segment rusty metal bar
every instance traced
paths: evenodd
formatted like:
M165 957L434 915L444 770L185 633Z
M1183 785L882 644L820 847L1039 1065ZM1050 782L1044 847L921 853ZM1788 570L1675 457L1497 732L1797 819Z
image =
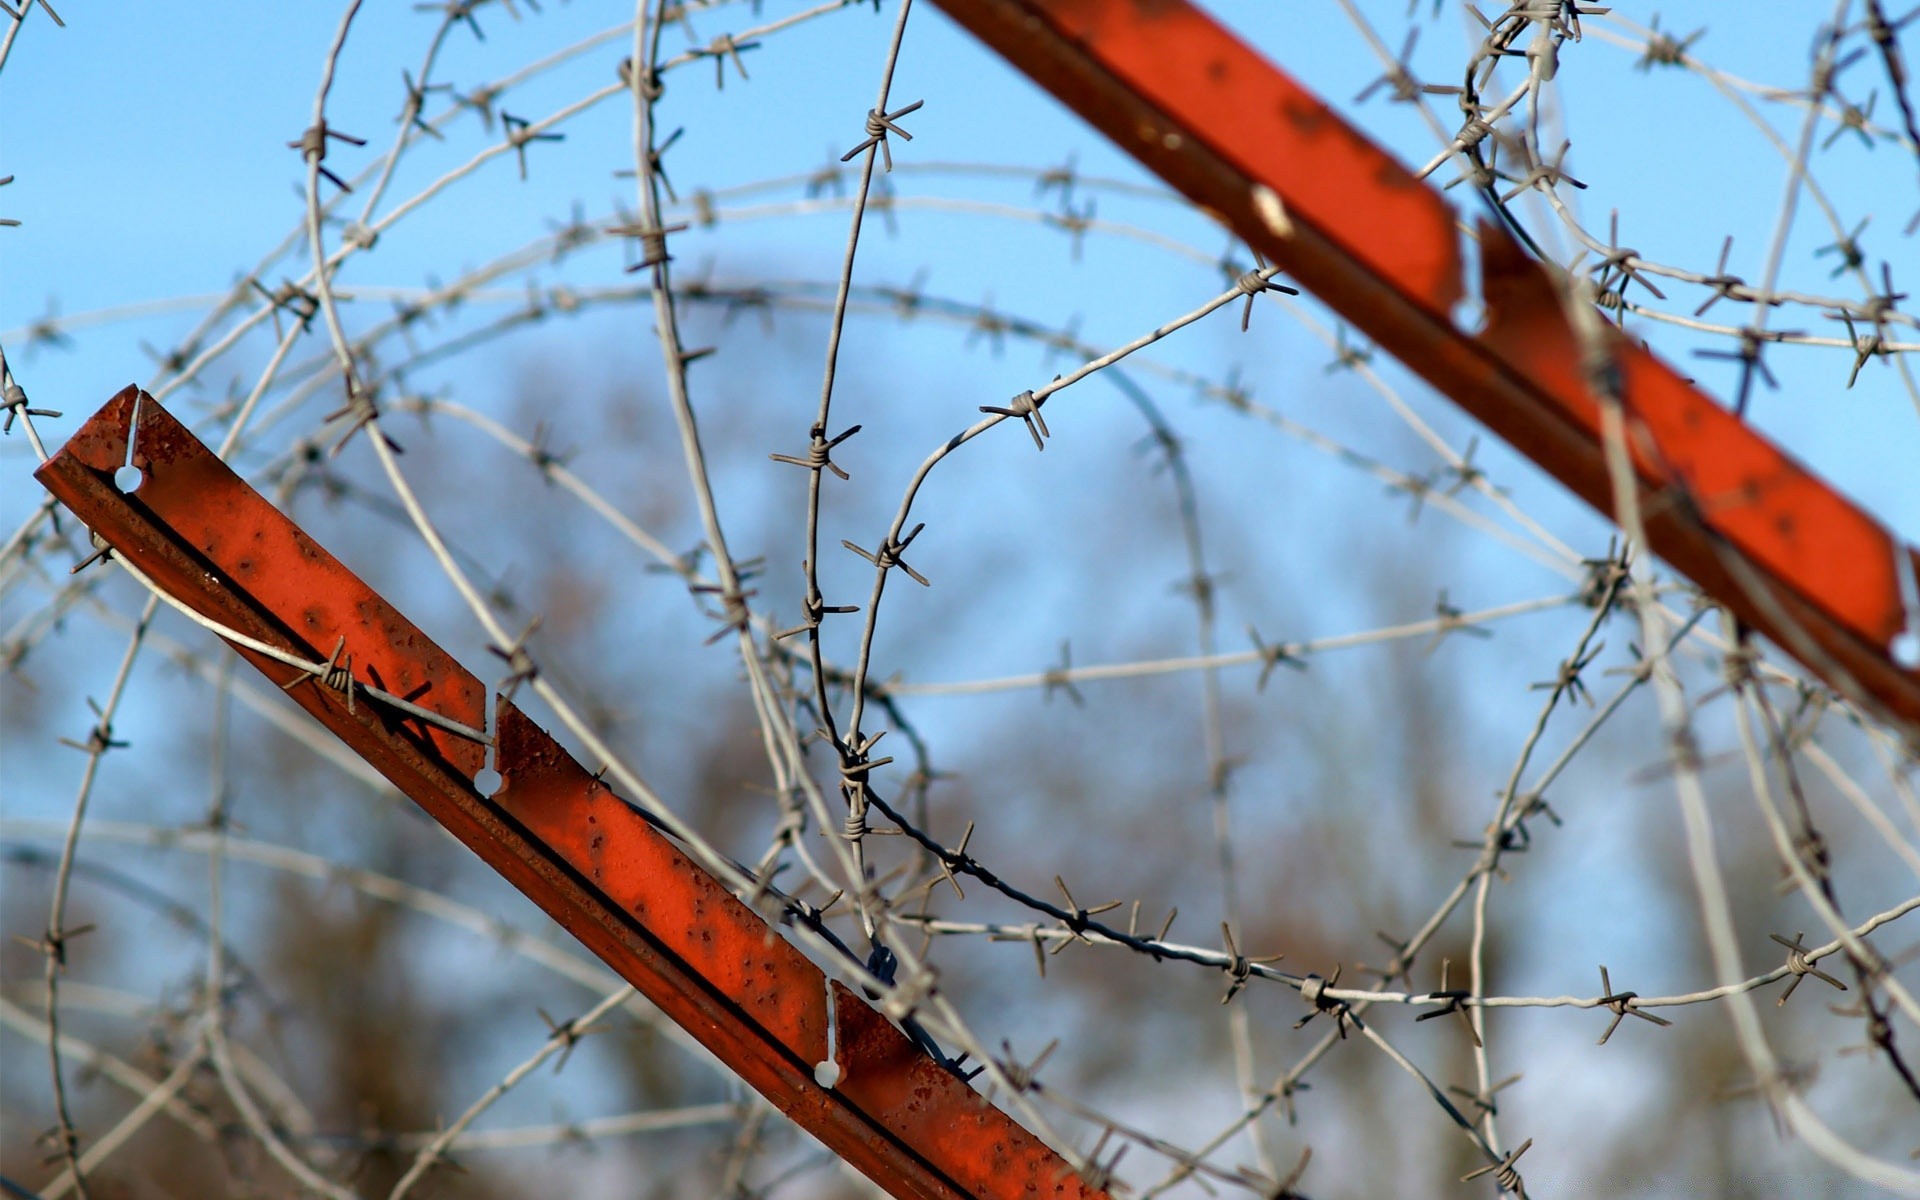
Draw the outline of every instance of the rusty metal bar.
M858 995L835 982L503 697L496 698L495 764L504 784L489 798L472 784L485 762L484 746L235 642L238 652L790 1118L894 1195L932 1200L1095 1197L1067 1162L924 1051ZM123 558L171 596L228 629L316 664L342 640L353 683L398 695L472 729L484 729L487 688L231 470L154 400L130 386L99 410L35 476ZM144 481L129 495L114 486L137 418L136 457ZM816 1082L815 1067L828 1059L830 1021L839 1080L831 1088Z
M502 697L495 702L495 765L505 783L489 798L472 784L485 759L482 746L238 644L234 648L801 1126L898 1197L1094 1196L1065 1161L923 1051L863 999L834 982ZM935 0L955 18L1442 391L1602 512L1613 512L1596 401L1584 381L1582 341L1567 319L1560 284L1498 228L1482 225L1478 237L1484 330L1460 330L1450 314L1465 290L1454 215L1440 197L1314 97L1184 0ZM1849 697L1886 716L1920 725L1920 672L1895 664L1888 647L1905 626L1895 556L1920 567L1920 554L1650 355L1609 333L1606 348L1629 419L1629 449L1644 502L1651 548ZM487 689L229 469L153 401L129 387L92 418L36 476L119 553L174 597L230 629L317 663L344 637L354 680L408 698L468 727L483 727ZM137 412L141 486L129 496L113 486ZM839 1083L815 1082L833 1020Z
M947 13L1161 177L1210 212L1385 349L1611 519L1615 512L1600 430L1600 406L1585 382L1583 344L1567 318L1560 284L1503 230L1483 223L1477 234L1486 327L1476 334L1456 327L1451 312L1464 293L1456 216L1439 195L1309 92L1185 0L933 0ZM1650 547L1750 626L1763 632L1836 689L1880 716L1920 726L1920 671L1899 666L1890 648L1907 623L1896 570L1902 558L1920 572L1920 553L1650 354L1609 331L1604 345L1620 388Z

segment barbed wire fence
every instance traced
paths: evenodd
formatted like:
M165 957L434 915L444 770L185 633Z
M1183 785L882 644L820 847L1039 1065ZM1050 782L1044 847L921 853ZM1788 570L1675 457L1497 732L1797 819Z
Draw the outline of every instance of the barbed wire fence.
M1876 724L1638 553L1634 512L1613 542L1498 450L1452 436L1422 394L1316 305L1158 186L1063 165L943 161L918 122L976 99L917 92L915 38L941 36L922 6L648 1L536 59L515 42L562 18L528 0L416 4L421 43L378 103L399 116L385 145L338 114L375 102L335 80L392 77L395 48L356 40L356 0L321 47L290 232L221 291L41 317L3 333L9 529L0 560L8 698L7 920L21 930L4 985L7 1188L31 1196L287 1191L331 1197L484 1194L504 1179L749 1196L862 1189L632 990L416 825L361 839L399 808L371 768L234 667L217 631L150 589L25 478L97 397L45 395L35 364L164 326L149 391L399 603L441 609L435 635L528 696L698 863L747 895L777 885L798 942L1062 1152L1089 1185L1128 1195L1534 1192L1583 1179L1756 1166L1920 1191L1911 924L1920 869L1914 733ZM1380 75L1354 101L1427 127L1428 174L1557 263L1591 310L1674 353L1731 361L1722 392L1758 422L1782 354L1817 356L1833 392L1865 382L1920 418L1916 322L1895 277L1920 220L1920 193L1829 188L1827 164L1855 144L1920 179L1920 139L1902 41L1920 21L1869 0L1806 19L1806 79L1755 84L1710 64L1707 39L1584 4L1518 3L1478 21L1463 53L1439 51L1457 9L1339 6ZM1623 92L1666 72L1696 78L1776 152L1785 183L1754 282L1736 272L1732 238L1688 262L1658 262L1621 243L1634 209L1593 220L1576 193L1647 164L1585 156L1566 81L1585 74ZM398 951L407 991L486 971L566 1009L489 1012L486 1049L442 1057L437 1127L341 1126L308 1049L339 979L370 969L347 942L287 946L303 897L346 893L431 931ZM828 68L878 77L871 108L830 115L850 148L823 167L693 189L670 173L703 137L740 137L718 95L774 106L772 60L842 44L815 30L882 21L881 55ZM473 215L566 152L627 175L628 197L528 227ZM617 338L606 412L566 399L550 379L517 407L484 381L506 353ZM1057 279L1036 283L942 221L1054 246L1091 274L1097 336L1061 314ZM1288 479L1245 475L1245 444L1324 460L1340 509L1263 522ZM672 1069L671 1103L541 1121L538 1109L619 1096L621 1074ZM35 0L1 8L0 64L75 31ZM423 286L375 281L398 246L446 247L440 211L461 237ZM836 268L787 273L771 246L817 246L830 217L846 228ZM1229 365L1260 337L1319 346L1312 368ZM1012 300L968 299L932 284L977 258ZM1715 1155L1660 1141L1676 1111L1729 1133ZM1587 952L1622 945L1674 986L1661 995ZM998 675L992 668L1067 634L1058 658ZM1329 387L1367 410L1299 417ZM1662 1104L1609 1100L1624 1069ZM1358 795L1391 756L1410 763L1379 795ZM1088 382L1115 388L1131 424L1095 405ZM1388 584L1360 548L1397 545ZM1122 296L1142 258L1175 265ZM1340 662L1386 662L1384 689ZM290 993L303 960L328 981ZM1805 246L1808 210L1832 241Z

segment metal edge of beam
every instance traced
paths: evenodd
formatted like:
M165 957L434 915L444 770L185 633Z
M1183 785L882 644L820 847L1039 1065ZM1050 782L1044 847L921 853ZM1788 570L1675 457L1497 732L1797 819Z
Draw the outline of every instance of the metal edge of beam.
M248 661L791 1119L895 1196L942 1200L970 1197L1095 1197L1065 1160L910 1040L886 1017L826 975L504 697L496 697L495 750L503 785L489 798L472 784L485 762L484 747L237 643L230 643ZM356 685L381 687L471 727L484 728L485 686L249 485L152 399L130 385L90 418L35 476L104 542L175 599L227 628L318 664L338 647ZM137 419L133 462L144 478L131 494L114 486ZM832 1088L817 1083L813 1068L827 1057L830 1024L839 1079Z
M1439 195L1308 91L1185 0L934 0L948 15L1130 154L1283 268L1295 280L1609 519L1615 515L1596 401L1586 384L1581 343L1564 312L1564 289L1502 230L1483 224L1478 233L1483 330L1457 328L1452 311L1465 292L1455 215ZM1842 694L1880 718L1920 732L1920 671L1897 665L1890 646L1908 620L1896 572L1901 562L1920 575L1920 554L1777 447L1641 348L1608 331L1604 346L1621 392L1651 548Z

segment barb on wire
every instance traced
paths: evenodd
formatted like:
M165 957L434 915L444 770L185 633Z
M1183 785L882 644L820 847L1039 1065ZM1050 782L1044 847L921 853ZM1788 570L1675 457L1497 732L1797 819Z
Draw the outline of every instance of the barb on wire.
M1105 177L1019 128L989 162L938 161L895 84L910 4L897 5L875 92L835 118L863 131L812 161L713 173L719 105L814 111L788 56L818 78L845 74L837 0L776 12L724 0L647 0L601 31L563 38L528 4L448 0L398 42L342 26L299 151L306 175L294 229L215 290L71 312L52 297L2 337L0 424L48 457L42 348L155 365L154 394L282 509L327 530L390 586L458 600L435 615L507 699L537 698L604 786L885 1015L886 1032L1065 1148L1058 1180L1156 1197L1186 1182L1224 1194L1294 1195L1309 1158L1293 1120L1387 1124L1390 1149L1457 1127L1481 1182L1523 1195L1519 1169L1588 1170L1582 1146L1513 1141L1507 1089L1545 1045L1602 1018L1729 1032L1791 1140L1768 1152L1898 1189L1913 1172L1838 1096L1865 1078L1920 1092L1906 1057L1916 1010L1899 948L1920 896L1849 912L1869 851L1920 871L1912 738L1729 621L1632 538L1602 548L1540 495L1503 444L1437 424L1364 336L1156 185ZM52 903L25 938L49 974L0 996L0 1022L48 1048L49 1163L37 1194L70 1196L145 1167L148 1141L211 1137L195 1089L231 1110L228 1134L318 1194L409 1193L473 1155L585 1146L624 1163L623 1139L675 1128L704 1139L707 1190L764 1194L831 1165L732 1076L717 1075L671 1022L620 1048L585 1033L650 1018L584 950L450 894L431 847L380 863L391 788L267 688L228 677L224 645L267 647L143 588L141 567L43 500L0 533L0 667L40 704L92 671L82 723L39 734L72 808L0 818L0 840ZM1554 282L1528 303L1568 313L1582 339L1561 360L1604 382L1599 324L1680 360L1729 361L1728 407L1770 423L1750 395L1804 361L1860 394L1861 436L1879 442L1886 394L1920 400L1895 172L1920 164L1903 35L1915 17L1867 0L1789 47L1796 79L1744 80L1714 65L1718 34L1565 3L1484 7L1457 52L1426 35L1431 5L1380 31L1353 3L1345 70L1376 136L1528 245ZM551 975L517 1008L544 1021L525 1061L453 1098L403 1035L388 1056L455 1125L340 1113L266 1045L308 1045L327 1017L235 913L319 922L331 905L288 902L310 888L398 909L470 944L363 964L468 1018L499 954ZM1663 996L1599 985L1520 896L1618 884L1674 820L1710 953ZM266 655L288 692L495 761L491 724L449 718L443 681L376 677L359 633ZM1096 1083L1146 1078L1099 1049L1103 1022L1153 1045L1218 1046L1153 1069L1162 1090L1230 1086L1239 1104L1178 1141L1091 1104ZM1709 188L1694 198L1728 210L1719 248L1675 234L1665 135L1722 138L1782 182L1767 204ZM664 1086L657 1108L484 1129L478 1118L560 1096L543 1065L584 1060ZM630 122L625 201L545 197L531 221L486 199L601 149L609 111ZM1643 524L1703 511L1790 512L1702 459L1697 490L1635 495ZM1742 966L1756 929L1732 873L1773 872L1814 923ZM579 383L603 328L657 338L660 389L623 367L617 403ZM128 915L168 923L147 948L193 987L138 995L116 947ZM1683 1114L1718 1097L1667 1065L1661 1038L1624 1036L1618 1048ZM560 347L527 403L484 394L475 365ZM1200 278L1219 285L1198 309L1121 343L1107 329L1135 298L1148 312ZM1626 159L1556 89L1602 86L1646 153ZM1068 252L1076 283L1036 292L1036 262L973 252L1002 233ZM1808 975L1850 994L1777 1029L1753 1021L1758 992L1784 1003ZM1032 1004L1083 1031L1038 1052L994 1023ZM819 400L794 417L788 350L824 330ZM1207 330L1170 336L1228 306L1244 333L1263 294L1272 322L1225 357ZM134 826L93 811L132 767L160 806ZM1645 453L1635 408L1598 389L1614 453ZM308 790L311 770L328 818L285 828L258 806ZM32 5L0 0L0 60L33 47ZM1656 750L1677 808L1621 803ZM848 220L837 269L805 266L819 217ZM398 115L379 147L335 130L351 110ZM1684 128L1653 103L1648 77L1694 96ZM181 862L204 866L206 905L165 890ZM508 806L525 780L472 775L476 793ZM897 237L879 263L859 243L874 215ZM894 574L943 584L917 603L885 589ZM1259 1023L1293 991L1300 1037ZM1502 990L1514 952L1548 985ZM827 1021L840 1048L865 1045L846 1009ZM1519 311L1480 289L1489 330ZM1550 1098L1557 1119L1587 1111L1572 1087ZM1275 49L1312 86L1335 72ZM1179 912L1220 935L1175 941ZM1335 1052L1396 1071L1327 1070ZM1335 161L1302 162L1337 197ZM1545 1009L1517 1041L1511 1009ZM1106 391L1053 401L1098 374ZM1659 1169L1699 1171L1685 1146Z

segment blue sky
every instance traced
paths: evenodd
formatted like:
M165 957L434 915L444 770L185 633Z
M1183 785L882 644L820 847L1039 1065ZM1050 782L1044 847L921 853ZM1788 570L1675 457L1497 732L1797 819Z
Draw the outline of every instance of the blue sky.
M286 145L307 122L322 49L338 19L331 6L223 4L186 19L162 6L71 6L65 30L38 19L24 27L0 85L8 106L5 211L24 224L0 239L0 330L12 329L12 362L31 394L80 411L148 368L135 343L160 344L188 318L122 325L89 340L87 354L22 354L19 329L53 307L64 314L221 290L293 226L299 161ZM1737 238L1730 269L1755 278L1771 230L1785 165L1702 79L1677 70L1621 75L1629 52L1596 42L1567 50L1568 63L1604 60L1563 80L1574 170L1592 185L1576 197L1594 229L1616 205L1626 213L1622 235L1652 258L1708 270L1726 233ZM848 12L790 31L743 58L751 78L715 92L707 62L682 73L666 120L695 122L668 162L683 186L720 187L820 167L870 100L873 72L823 66L876 61L889 22ZM1137 177L1138 171L927 7L917 16L898 80L898 95L931 100L908 124L919 140L900 148L901 160L1055 164L1074 154L1085 171ZM626 115L617 101L593 113L561 143L533 147L533 177L522 184L502 160L380 247L348 280L407 286L511 246L581 201L596 215L631 185L611 177ZM1920 506L1900 466L1920 456L1912 407L1878 363L1848 392L1826 354L1781 352L1772 360L1783 390L1755 406L1759 422L1910 536L1920 535ZM1410 158L1425 158L1430 137L1404 106L1346 104L1378 71L1333 4L1223 4L1221 18ZM431 19L402 5L373 5L358 19L333 104L335 126L386 144L409 62ZM1709 27L1694 49L1723 70L1764 83L1795 87L1806 73L1803 7L1748 5L1740 21L1712 20L1717 10L1668 11L1667 28ZM1871 258L1911 263L1911 239L1897 236L1913 166L1896 145L1867 150L1850 134L1818 158L1817 178L1837 196L1847 224L1874 215L1864 240ZM572 2L516 24L496 10L482 24L488 40L452 37L439 76L459 83L613 24L620 7ZM1088 307L1070 294L1071 271L1021 272L992 227L957 219L922 236L968 239L979 285L940 261L933 282L962 294L990 288L1039 312ZM832 218L734 233L728 245L827 268L837 253L841 222ZM1831 261L1812 254L1831 237L1806 203L1786 264L1786 280L1818 291ZM509 97L507 109L537 116L600 81L597 68L582 65ZM1087 332L1119 338L1161 317L1140 288L1141 304L1107 296ZM1465 36L1443 18L1425 31L1417 58L1428 78L1443 79ZM913 245L880 244L867 261L876 277L902 279L925 260ZM748 17L745 9L703 14L693 27L703 40ZM1733 367L1694 361L1705 387L1730 392ZM1404 20L1390 5L1373 17L1396 50ZM471 119L453 134L470 152L486 139ZM1789 138L1796 110L1759 106ZM1678 354L1694 345L1655 327L1646 332ZM364 161L340 146L329 164ZM603 66L619 54L611 46L588 59ZM1871 64L1850 68L1865 88ZM702 138L701 121L727 132Z
M206 307L173 299L218 296L296 226L301 162L288 145L307 124L337 4L115 5L66 0L64 29L31 18L1 73L0 213L23 223L0 231L0 327L11 367L36 404L66 412L40 428L55 443L124 383L155 377L143 345L171 347ZM922 2L895 79L895 103L925 99L895 150L901 234L868 233L856 277L903 286L925 269L929 292L1060 325L1077 313L1087 343L1116 345L1216 294L1226 238L1191 213L1102 193L1096 215L1187 243L1187 257L1117 234L1093 235L1082 254L1044 222L927 206L951 200L1051 211L1030 183L915 170L931 162L1057 167L1148 183L1137 168ZM1071 636L1076 663L1182 650L1137 634L1184 603L1171 590L1162 486L1130 456L1142 426L1098 380L1048 406L1056 437L1039 460L1022 434L980 444L937 476L924 498L931 526L918 567L947 587L1021 571L1017 611L969 611L947 591L897 596L881 635L919 681L1041 670ZM1549 595L1565 581L1502 546L1465 536L1445 542L1440 563L1419 556L1434 516L1408 527L1405 498L1172 386L1153 382L1153 396L1192 447L1211 544L1225 567L1223 634L1236 650L1242 623L1304 637L1422 616L1384 612L1367 555L1403 556L1408 588L1471 608ZM1584 221L1599 231L1617 206L1624 239L1653 259L1708 270L1731 232L1730 271L1758 277L1786 166L1728 100L1692 73L1632 70L1634 54L1595 36L1567 50L1559 92ZM813 171L858 141L891 21L858 7L779 34L716 77L710 60L672 76L662 122L689 130L665 161L682 197ZM525 182L505 155L396 228L341 274L342 289L413 288L454 277L542 236L578 204L596 221L632 198L627 107L617 97L565 126L565 141L532 145ZM871 426L842 458L889 505L912 463L977 412L1064 369L1025 346L999 354L935 323L859 318L850 329L844 413ZM1756 395L1754 421L1913 541L1920 534L1920 414L1885 364L1870 363L1849 391L1843 351L1782 350L1768 357L1781 388ZM1438 462L1358 380L1322 370L1330 353L1284 310L1263 307L1247 336L1222 317L1154 348L1156 360L1219 380L1236 369L1260 401L1415 474ZM627 307L536 328L411 377L528 431L522 385L643 390L658 376L648 316ZM1336 4L1270 0L1208 7L1409 162L1432 153L1431 136L1406 108L1351 101L1380 70ZM839 264L845 213L799 211L802 187L766 193L783 211L681 234L673 244L684 277L828 281ZM371 145L333 149L328 166L355 172L392 140L404 83L436 19L400 3L370 4L350 35L329 120ZM1847 135L1815 161L1847 229L1870 215L1865 247L1914 283L1914 156ZM1792 88L1806 78L1808 8L1777 3L1665 5L1666 28L1710 27L1693 49L1725 72ZM627 7L573 0L518 21L483 9L484 41L456 29L434 77L464 89L626 19ZM704 419L723 432L739 398L790 400L791 418L763 440L792 453L814 402L818 345L805 341L799 368L746 340L747 315L715 361L695 369ZM1523 622L1497 694L1461 716L1475 761L1499 759L1538 698L1525 690L1567 645L1564 624ZM1540 474L1482 435L1476 460L1581 554L1604 551L1608 529ZM754 544L794 502L792 479L757 456L725 468L721 509L749 547L792 557L791 546ZM434 337L475 328L519 303L526 281L587 287L625 283L620 246L604 243L505 280L502 297L449 315ZM654 461L635 465L601 424L578 413L558 434L593 480L636 507ZM618 40L506 96L505 111L536 118L613 81ZM1539 899L1623 967L1684 972L1595 913L1598 884ZM71 798L71 761L10 748L9 816L61 816ZM382 211L500 138L469 113L405 164ZM1073 717L931 699L924 708L934 732L981 754L1013 723ZM1803 204L1785 260L1784 286L1849 295L1815 251L1832 238L1812 204ZM0 442L0 526L10 531L39 500L23 438ZM1637 330L1716 395L1732 392L1734 368L1690 356L1706 342L1644 321ZM1449 13L1421 34L1418 70L1448 81L1473 27ZM71 345L25 345L32 322L150 302L163 312L70 331ZM1479 431L1391 365L1382 373L1457 451ZM771 1L760 19L733 3L666 34L670 51L801 8ZM265 360L256 340L176 404L192 419ZM119 635L100 635L70 657L84 681L55 688L78 722L80 694L109 674ZM445 596L410 550L358 567L435 605ZM166 730L172 692L158 682L134 704L129 724ZM123 781L102 799L108 816L151 816L152 798ZM1253 744L1250 791L1286 797L1283 768ZM1397 0L1365 7L1391 48L1402 44L1407 8ZM317 426L331 393L291 413L270 448ZM791 615L798 576L785 561L766 602ZM1799 110L1755 101L1772 127L1791 140ZM863 589L864 565L824 563L835 588ZM1568 856L1635 851L1589 833ZM1842 78L1856 101L1874 85L1866 62ZM1280 802L1248 819L1258 831L1291 819ZM952 638L915 642L911 630L951 620ZM1322 673L1358 689L1366 670L1329 665ZM483 659L471 630L453 632L470 666ZM8 626L45 596L9 597ZM1673 309L1689 313L1704 295L1675 286ZM1051 527L1009 534L1043 505ZM349 321L382 319L391 307L370 300ZM457 526L468 506L451 494L440 513ZM661 532L683 547L698 535L684 522ZM675 635L700 630L682 599L678 617ZM1540 968L1541 989L1579 986Z

